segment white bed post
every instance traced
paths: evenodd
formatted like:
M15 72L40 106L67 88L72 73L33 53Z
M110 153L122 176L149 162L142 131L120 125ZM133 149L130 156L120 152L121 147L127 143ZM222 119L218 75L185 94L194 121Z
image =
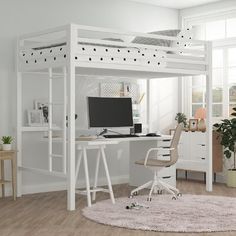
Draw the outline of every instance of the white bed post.
M67 122L66 118L67 112L67 74L66 67L63 67L63 98L64 96L63 101L63 171L65 175L67 172L67 128L66 124Z
M68 186L67 193L67 209L71 211L76 209L75 208L75 70L74 55L75 54L71 53L76 51L77 35L77 31L75 25L71 24L70 24L68 28L67 40L68 46L68 81L68 172L67 176L68 182L67 188Z
M48 70L49 74L49 90L48 97L49 95L49 100L48 121L48 155L49 159L48 168L51 173L52 169L52 70L51 66Z
M208 164L206 174L206 190L208 191L212 191L212 45L211 41L206 43L207 63L208 61L206 80L206 98L207 118L207 143L206 141L207 147L207 156Z
M19 53L19 48L21 45L20 39L18 39L17 42L17 54L16 63L17 89L17 151L18 149L17 158L17 197L21 197L22 195L22 170L20 170L19 166L22 166L22 74L19 70L19 57L18 59Z
M147 112L147 133L151 132L150 129L151 131L150 127L151 129L151 123L150 108L150 79L148 79L147 82L146 86L148 87L146 87L147 93L147 104L146 102L147 106L147 110L146 108Z

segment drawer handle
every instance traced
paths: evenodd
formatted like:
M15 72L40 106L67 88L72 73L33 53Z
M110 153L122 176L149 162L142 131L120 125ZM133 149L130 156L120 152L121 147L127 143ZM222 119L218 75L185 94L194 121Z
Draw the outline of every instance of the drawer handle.
M201 146L207 146L204 144L197 144Z
M200 158L203 160L205 160L205 158Z
M164 179L168 179L172 177L170 176L166 176L162 177Z
M166 142L172 141L169 139L164 139L161 141Z

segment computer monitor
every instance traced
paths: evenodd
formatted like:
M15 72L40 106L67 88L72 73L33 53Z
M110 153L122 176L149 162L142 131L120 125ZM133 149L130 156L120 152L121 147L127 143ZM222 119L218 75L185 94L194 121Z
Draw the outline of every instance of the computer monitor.
M131 98L100 97L88 97L88 109L89 127L111 128L114 127L132 127L133 125L132 105L132 101Z

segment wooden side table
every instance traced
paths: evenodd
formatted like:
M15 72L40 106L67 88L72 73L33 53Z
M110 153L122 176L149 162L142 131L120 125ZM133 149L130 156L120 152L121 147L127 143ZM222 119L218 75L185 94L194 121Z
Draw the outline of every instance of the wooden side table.
M2 197L5 197L5 184L11 182L12 184L12 191L14 200L16 200L16 173L17 169L16 158L16 151L12 150L10 151L0 151L0 161L1 171L0 180L0 184L2 187ZM10 160L11 162L12 179L10 182L9 180L5 180L4 173L4 161L6 160Z

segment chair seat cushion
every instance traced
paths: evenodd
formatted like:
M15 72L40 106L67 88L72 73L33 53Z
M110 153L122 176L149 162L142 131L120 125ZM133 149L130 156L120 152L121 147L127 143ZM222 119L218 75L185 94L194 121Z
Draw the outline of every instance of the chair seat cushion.
M150 166L158 166L163 167L161 166L165 167L171 165L171 161L169 160L162 160L152 159L148 159L147 164L145 165ZM145 159L141 159L143 160L139 160L135 162L135 164L144 165Z

